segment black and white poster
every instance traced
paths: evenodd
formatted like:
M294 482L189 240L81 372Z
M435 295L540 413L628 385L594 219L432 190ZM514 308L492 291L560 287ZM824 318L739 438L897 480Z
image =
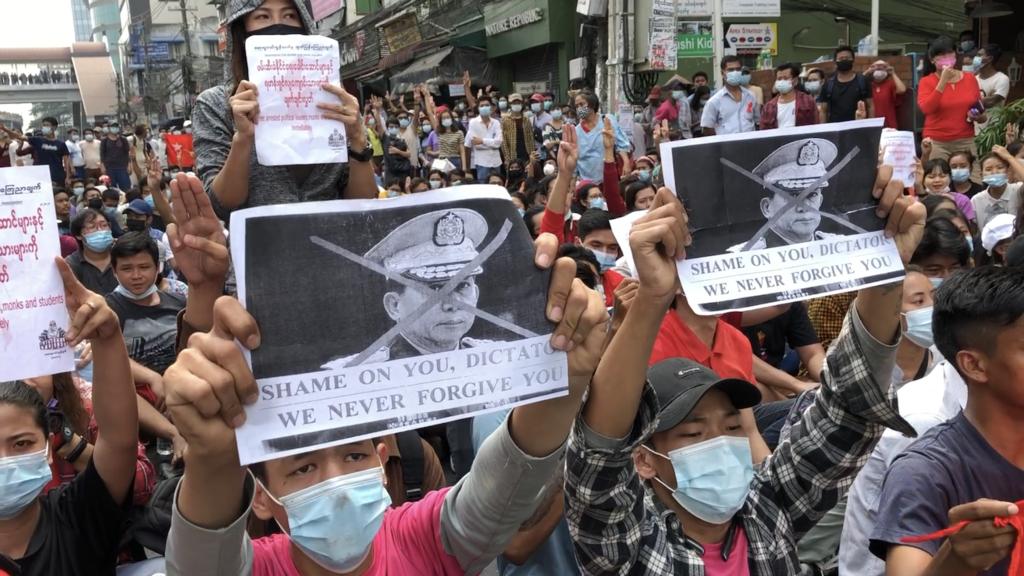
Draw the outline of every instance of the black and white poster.
M883 120L877 119L668 142L661 145L666 184L681 198L687 210L693 242L679 268L683 289L694 310L707 314L746 310L898 281L905 273L895 242L883 235L885 220L876 215L877 202L872 196Z
M462 418L567 394L567 357L547 344L553 328L544 315L549 273L534 266L532 241L506 191L492 186L471 186L381 200L348 200L262 207L233 212L231 247L238 280L238 297L260 325L263 344L248 356L261 393L257 402L247 409L247 423L237 431L242 464Z

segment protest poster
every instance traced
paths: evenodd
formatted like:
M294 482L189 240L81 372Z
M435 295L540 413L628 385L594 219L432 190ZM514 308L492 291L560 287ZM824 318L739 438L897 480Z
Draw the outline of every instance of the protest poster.
M247 38L245 44L249 80L256 85L260 112L255 129L255 144L259 163L267 166L336 163L347 162L347 139L344 126L340 121L322 118L323 112L317 107L318 103L339 103L341 99L321 88L324 83L340 85L340 60L338 42L328 37L313 35L255 35Z
M65 340L69 319L64 299L64 287L53 258L60 256L59 237L49 167L43 166L0 168L0 382L74 370L74 353Z
M531 238L505 190L481 184L388 199L317 202L246 209L231 214L232 255L238 281L238 298L259 323L263 343L248 356L261 393L237 435L240 460L248 463L458 419L567 394L567 357L547 345L553 327L544 316L549 273L535 268Z
M184 169L191 169L194 165L194 161L195 157L193 145L193 138L192 134L169 134L164 135L166 145L168 165Z
M901 180L907 188L914 189L916 181L916 166L917 162L915 136L913 132L884 129L881 135L879 147L882 151L882 162L893 167L893 178Z
M882 119L867 120L738 134L663 143L660 147L666 185L680 197L687 209L693 242L679 268L683 288L692 307L702 314L751 309L893 282L902 279L905 270L894 242L883 235L885 221L874 213L877 205L872 196Z

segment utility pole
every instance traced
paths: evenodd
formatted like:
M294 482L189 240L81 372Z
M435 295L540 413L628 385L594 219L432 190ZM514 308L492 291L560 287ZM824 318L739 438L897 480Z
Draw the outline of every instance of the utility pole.
M185 98L185 115L191 118L192 107L192 103L195 93L195 88L193 66L193 55L191 43L191 37L188 19L188 15L187 0L178 0L179 7L178 10L181 14L182 24L182 33L185 43L185 50L186 54L185 58L181 63L181 68L182 82ZM162 1L169 2L174 0L164 0Z

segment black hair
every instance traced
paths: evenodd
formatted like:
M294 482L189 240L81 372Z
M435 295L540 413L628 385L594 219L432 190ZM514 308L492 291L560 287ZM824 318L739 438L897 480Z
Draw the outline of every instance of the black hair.
M700 105L700 101L705 97L710 97L711 89L706 85L704 86L698 86L694 91L694 102L698 105Z
M970 29L966 30L962 30L957 38L961 39L965 36L968 36L973 39L976 37L974 31Z
M600 101L597 95L589 89L583 89L575 96L584 98L591 110L591 112L600 112Z
M801 69L796 63L791 62L787 62L779 65L775 68L776 72L784 71L789 70L792 78L798 80L799 80Z
M1011 155L1016 157L1024 147L1024 143L1020 140L1016 140L1006 145L1007 152Z
M98 218L105 218L101 213L90 208L79 209L77 214L70 224L70 234L75 237L81 236L84 227Z
M695 79L699 77L703 77L705 80L709 80L709 77L707 73L703 71L697 71L692 75L691 80L695 81Z
M969 165L973 165L976 159L970 151L965 149L961 149L953 152L949 155L948 160L950 160L956 156L965 156L967 160Z
M601 269L600 265L592 251L581 246L570 243L566 243L559 246L558 253L558 257L568 257L572 259L576 262L577 270L575 276L583 282L589 289L595 289L599 281L598 273L594 272Z
M385 189L389 189L393 186L397 186L404 191L404 182L401 178L397 177L393 177L388 180L385 185Z
M118 189L109 187L102 191L101 196L104 199L111 199L120 200L120 192Z
M631 212L635 210L636 197L639 192L649 188L657 192L657 190L652 182L648 182L637 180L628 183L625 188L624 197L627 211Z
M155 241L147 232L141 231L135 232L128 232L117 239L111 250L111 265L116 269L118 259L133 256L139 253L146 252L151 256L155 265L159 265L159 251Z
M951 53L955 53L956 51L953 40L947 36L939 36L930 43L928 50L928 57L929 61L934 58L942 54Z
M1003 52L1001 48L998 44L992 43L988 43L982 47L990 59L990 63L994 66L1002 56Z
M837 60L840 53L844 52L848 52L855 57L856 53L852 47L848 45L840 45L834 49L833 54L833 61Z
M59 124L58 120L55 117L49 116L41 119L41 124L49 124L56 128Z
M925 176L933 172L937 168L946 175L951 175L951 169L948 163L945 159L937 158L933 158L924 163L923 168L923 173Z
M911 259L911 263L918 264L923 260L936 256L944 256L954 258L962 266L966 266L969 261L971 254L964 240L963 234L952 221L944 218L938 218L927 221L922 238Z
M736 55L724 55L720 62L720 69L725 70L727 65L733 62L738 62L742 64L742 60Z
M399 126L399 122L397 116L389 116L385 123L385 125L389 127L392 126Z
M577 224L577 228L578 236L581 241L595 231L610 230L611 228L610 222L611 218L607 211L599 209L588 209L581 217Z
M22 381L9 381L0 383L0 404L8 404L31 411L35 422L45 435L48 431L46 407L41 396L36 389Z
M539 213L544 212L545 207L540 205L532 206L527 208L523 217L529 232L532 238L536 238L540 234L540 230L537 229L534 224L534 217Z
M943 357L949 359L960 374L964 375L955 359L958 352L970 347L975 347L987 353L992 351L999 331L1019 320L1024 313L1024 268L983 266L974 269L962 271L945 280L936 291L933 313L933 330L935 343Z
M428 174L428 179L435 174L440 175L442 182L447 182L448 178L445 173L441 170L437 169L431 169Z
M421 177L415 177L410 180L409 185L407 192L412 193L416 188L418 186L422 184L427 186L429 190L429 183Z
M989 160L996 160L1004 166L1004 167L1009 168L1009 164L1002 157L998 155L993 152L990 152L981 158L979 162L979 166L983 167L985 162Z
M488 95L484 94L477 98L477 108L481 105L486 101L488 105L493 106L493 99Z
M573 195L573 211L580 213L587 211L589 207L586 198L590 190L596 188L603 192L600 183L590 181L583 184L577 183L577 188Z
M947 203L953 204L955 207L955 201L951 197L939 194L930 194L920 198L920 202L925 206L927 215L930 217L942 204Z

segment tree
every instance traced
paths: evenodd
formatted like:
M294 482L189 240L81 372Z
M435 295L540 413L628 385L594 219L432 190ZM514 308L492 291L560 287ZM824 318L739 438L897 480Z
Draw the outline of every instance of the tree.
M31 113L32 119L28 126L28 129L35 130L40 128L42 119L46 117L56 117L60 126L71 126L74 124L72 106L71 102L45 102L43 103L34 103L31 108Z

